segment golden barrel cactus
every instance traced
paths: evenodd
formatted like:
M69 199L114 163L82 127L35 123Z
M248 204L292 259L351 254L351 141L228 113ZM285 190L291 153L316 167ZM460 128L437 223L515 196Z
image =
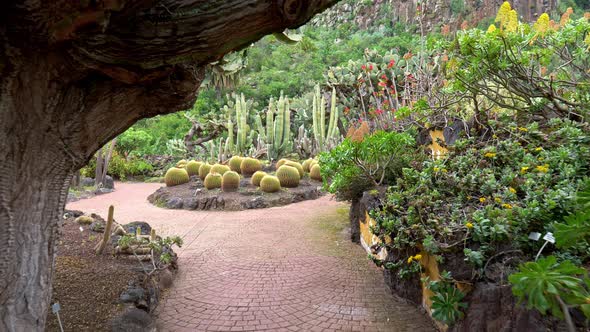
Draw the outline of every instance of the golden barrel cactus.
M165 175L165 182L168 187L174 186L182 184L190 182L189 181L189 176L186 170L182 168L174 167L168 170Z
M256 186L260 186L260 182L264 176L269 175L265 172L261 171L256 171L252 176L251 181L252 185Z
M261 170L262 166L259 160L253 158L247 157L248 158L244 158L242 162L240 167L241 169L241 174L246 177L249 177L256 172Z
M322 181L321 170L320 165L318 164L314 164L310 171L310 178L317 181Z
M221 187L224 192L234 191L238 190L240 183L240 176L237 172L231 171L229 171L224 174L223 173Z
M199 173L198 173L201 180L204 180L205 178L209 173L211 169L211 165L208 164L208 163L204 163L200 166L199 171Z
M281 187L293 188L298 186L300 181L300 177L299 172L296 168L285 164L278 169L275 176L279 179Z
M206 175L206 176L204 180L204 185L206 189L210 190L218 188L221 188L222 182L222 175L218 173L211 172Z
M219 174L224 175L226 172L231 171L230 167L225 165L219 164L214 164L211 168L210 172L219 173Z
M239 156L232 156L234 157L230 158L229 163L228 163L231 170L232 171L239 173L241 173L241 164L244 158L243 158Z
M260 188L263 192L272 193L279 191L281 188L280 182L278 178L274 176L268 175L266 175L261 179L260 184Z
M192 160L186 164L185 168L190 177L191 176L195 175L198 176L200 166L202 165L202 162L199 162Z

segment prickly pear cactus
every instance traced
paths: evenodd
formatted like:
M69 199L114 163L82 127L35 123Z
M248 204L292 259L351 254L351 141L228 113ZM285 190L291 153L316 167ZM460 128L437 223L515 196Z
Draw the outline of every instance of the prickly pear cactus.
M201 180L204 180L205 178L209 173L211 169L211 165L208 164L208 163L204 163L200 166L199 171L199 173L198 173Z
M241 174L245 177L249 177L254 173L261 170L262 166L259 160L253 158L247 157L242 162L240 167L241 171Z
M240 176L237 172L233 171L229 171L224 174L223 173L221 187L224 192L227 192L234 191L238 190L240 183Z
M320 166L319 164L315 164L311 167L310 172L310 177L312 180L321 181L322 181L321 170Z
M295 188L299 185L300 179L299 171L295 167L284 165L277 170L276 175L280 182L281 187L291 188Z
M168 187L174 186L182 184L189 182L189 176L186 170L182 168L174 167L168 170L165 175L165 182Z
M189 176L198 175L200 166L202 165L202 162L199 162L192 160L186 164L185 168Z
M211 172L205 177L204 181L204 185L206 189L210 190L218 188L221 188L222 182L222 175L218 173L215 173Z
M260 184L260 188L263 192L272 193L279 191L281 188L280 182L278 178L274 176L268 175L266 175L261 179Z
M251 181L252 185L256 186L260 186L260 182L264 176L269 175L265 172L261 171L256 171L252 176Z
M214 173L218 173L222 175L224 175L226 172L231 171L230 167L225 165L219 164L214 164L211 168L210 172Z
M243 158L239 156L233 156L229 161L229 166L232 171L239 173L241 173L241 164L244 158Z

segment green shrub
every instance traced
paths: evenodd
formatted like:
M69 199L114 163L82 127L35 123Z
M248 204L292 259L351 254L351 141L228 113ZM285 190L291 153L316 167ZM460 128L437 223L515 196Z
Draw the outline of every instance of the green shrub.
M152 172L154 171L154 167L149 163L142 159L138 159L134 157L125 158L115 151L112 156L109 163L107 173L116 179L124 180L130 177L148 176ZM87 166L83 167L80 171L82 176L95 178L96 160L94 157Z

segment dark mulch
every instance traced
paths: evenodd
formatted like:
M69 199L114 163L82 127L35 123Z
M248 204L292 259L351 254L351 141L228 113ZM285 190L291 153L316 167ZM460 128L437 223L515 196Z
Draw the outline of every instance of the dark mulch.
M57 253L53 283L53 295L50 303L59 302L61 306L60 316L65 331L110 331L109 320L122 310L123 306L118 301L120 293L126 289L128 282L135 279L138 273L134 272L137 263L123 258L115 258L109 253L98 256L94 252L94 247L102 237L102 233L97 233L90 231L88 226L83 226L83 231L73 218L68 218L64 222L61 232L60 240L57 247ZM50 310L46 327L46 331L59 331L57 318Z

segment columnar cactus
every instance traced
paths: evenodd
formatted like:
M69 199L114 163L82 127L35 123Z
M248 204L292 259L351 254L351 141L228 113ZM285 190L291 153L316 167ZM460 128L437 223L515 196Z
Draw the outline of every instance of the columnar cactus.
M288 98L284 96L281 91L281 96L276 104L273 98L270 99L266 117L266 127L264 132L261 122L259 124L256 118L259 139L262 138L266 143L269 159L276 159L286 151L290 151L292 147L290 115L290 106Z
M224 165L220 164L215 164L211 167L210 172L213 173L220 173L218 174L223 175L227 172L231 170L229 166Z
M319 164L315 164L311 167L310 174L310 178L317 181L322 181L321 170L320 166Z
M192 160L186 164L185 168L189 176L198 175L199 169L202 164L202 162L199 162Z
M239 188L240 182L240 176L237 172L231 171L229 171L224 174L223 173L221 187L224 192L235 191Z
M330 108L330 117L327 132L326 129L326 102L325 98L321 95L320 86L316 84L313 100L313 130L315 142L320 153L329 150L331 144L335 144L339 136L337 124L338 118L338 109L336 106L336 93L335 88L333 88Z
M302 163L302 167L304 171L305 172L309 173L310 171L310 166L313 160L314 159L310 159L312 158L306 160Z
M203 163L200 167L199 169L199 173L198 173L201 180L204 180L207 175L208 174L209 174L211 167L212 166L207 163Z
M239 173L241 173L241 169L240 169L243 159L245 159L239 156L233 156L229 161L229 166L232 171Z
M294 167L286 165L282 165L276 172L276 176L279 180L282 187L293 188L299 186L300 178L299 171Z
M204 185L206 189L210 190L218 188L221 188L222 182L222 175L218 173L215 173L211 172L205 177L204 181Z
M182 184L189 182L189 176L186 170L182 168L174 167L168 170L165 175L165 182L168 187L174 186Z
M303 177L305 173L301 164L297 162L291 161L289 161L284 164L285 165L290 166L296 168L299 174L300 178L304 178Z
M280 182L278 178L274 176L268 175L266 175L261 179L260 184L260 188L263 192L272 193L279 191L281 188Z
M261 171L256 171L252 176L251 181L252 185L256 186L260 186L260 182L264 176L269 175L265 172Z
M241 174L246 177L250 177L254 172L262 170L262 166L259 160L253 158L247 157L242 162L240 167L241 171Z

